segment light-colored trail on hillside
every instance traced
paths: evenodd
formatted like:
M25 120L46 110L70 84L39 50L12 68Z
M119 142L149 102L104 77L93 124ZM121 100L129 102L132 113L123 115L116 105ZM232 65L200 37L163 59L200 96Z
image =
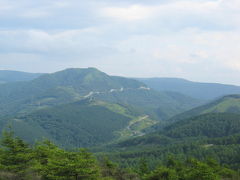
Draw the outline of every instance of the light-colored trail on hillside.
M145 134L143 132L139 131L135 131L131 129L131 125L132 126L135 124L145 120L146 119L150 117L148 115L144 115L146 116L141 117L135 121L131 121L127 127L125 128L129 131L132 131L132 135L135 136L142 136Z
M83 98L87 98L91 97L96 94L104 94L118 92L123 92L129 90L150 90L150 88L142 86L143 87L135 88L125 88L115 89L111 89L108 91L103 91L101 92L97 91L93 92L95 91L90 91L87 95L83 96Z

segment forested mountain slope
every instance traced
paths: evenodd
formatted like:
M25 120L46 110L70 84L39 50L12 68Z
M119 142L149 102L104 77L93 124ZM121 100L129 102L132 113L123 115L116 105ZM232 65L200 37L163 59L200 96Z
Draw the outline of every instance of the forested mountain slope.
M80 147L87 147L109 142L117 139L120 135L120 131L129 125L129 122L142 115L130 108L117 104L111 104L100 101L95 101L87 99L76 102L52 107L39 110L27 115L17 116L13 118L9 118L5 123L5 127L9 124L13 126L13 128L17 135L23 138L29 142L33 142L37 139L48 138L52 140L58 144L67 148Z
M141 89L128 89L121 91L115 91L111 93L101 93L93 95L94 98L107 101L109 102L127 104L133 106L137 108L143 112L148 114L151 115L157 119L162 120L166 120L171 117L179 113L196 106L202 103L202 102L192 98L176 93L159 92L149 89L143 89L139 88Z
M231 113L240 114L240 95L236 94L237 95L230 95L222 97L207 104L193 109L177 115L170 119L169 121L178 121L181 119L185 119L190 117L195 116L202 114L211 113Z
M140 157L145 157L154 162L158 160L163 160L170 154L174 154L174 156L184 159L188 157L195 157L201 159L205 159L209 157L215 158L223 164L227 164L235 168L240 166L239 156L240 150L240 114L226 113L212 113L208 114L205 114L181 120L170 125L157 132L139 137L127 140L108 147L105 151L107 150L121 153L110 153L113 157L117 159L121 156L121 163L125 164L128 163L136 163Z

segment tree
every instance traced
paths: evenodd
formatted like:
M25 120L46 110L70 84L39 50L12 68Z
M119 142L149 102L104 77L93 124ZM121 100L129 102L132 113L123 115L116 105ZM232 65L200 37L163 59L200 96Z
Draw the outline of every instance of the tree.
M5 131L4 130L2 139L0 143L1 144L0 163L0 168L1 170L17 174L18 177L19 175L19 179L22 179L26 174L26 173L30 168L32 164L32 160L33 158L31 149L28 144L27 144L22 140L20 138L14 137L14 133L11 131Z
M36 170L41 174L44 179L49 180L68 180L75 179L75 180L82 179L80 180L87 179L95 179L98 177L99 173L96 161L91 153L90 153L85 150L81 149L76 152L68 152L61 149L56 146L49 141L45 141L38 144L35 149L35 156L37 160Z
M145 176L144 175L149 173L149 168L147 162L145 158L141 158L139 162L139 173L141 176Z
M194 159L191 159L187 161L187 165L184 167L183 172L183 178L186 180L220 180L220 176L215 172L213 171L215 170L206 164L202 162L198 161Z
M170 169L166 167L162 167L164 166L160 167L155 170L148 175L146 175L144 179L147 180L178 180L178 176L175 170L174 169Z

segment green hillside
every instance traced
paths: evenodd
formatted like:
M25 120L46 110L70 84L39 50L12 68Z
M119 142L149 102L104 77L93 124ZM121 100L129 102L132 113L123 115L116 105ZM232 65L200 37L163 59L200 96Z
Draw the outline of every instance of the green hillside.
M143 134L142 130L151 126L157 122L149 118L141 119L144 115L136 111L132 108L125 105L108 103L101 101L93 101L89 99L85 99L77 102L42 109L26 115L20 115L0 122L4 123L1 128L11 125L18 136L32 143L37 139L47 138L52 140L62 146L70 148L77 147L87 147L119 140L120 139L127 139L131 137L135 137Z
M165 127L161 130L157 132L140 137L135 139L131 139L127 141L120 143L125 144L136 146L137 144L141 145L165 143L165 142L170 143L173 139L178 140L184 140L184 138L219 138L236 134L240 133L240 115L236 114L228 113L209 113L211 114L206 114L193 117L176 122L170 125Z
M182 95L182 94L166 92L159 92L149 89L148 90L144 89L125 89L127 90L113 92L111 93L105 93L95 94L93 97L96 99L107 101L109 102L127 104L135 107L147 114L160 120L165 120L179 113L180 113L197 106L197 105L201 104L201 101L196 100L192 98Z
M163 132L166 136L175 138L194 137L198 137L202 136L211 138L229 136L238 133L240 133L240 115L229 113L215 113L213 114L207 114L201 115L177 122L165 128Z
M177 121L181 119L185 119L190 117L208 113L233 113L240 114L240 95L229 95L220 98L207 104L193 109L185 112L174 117L169 120L170 121Z

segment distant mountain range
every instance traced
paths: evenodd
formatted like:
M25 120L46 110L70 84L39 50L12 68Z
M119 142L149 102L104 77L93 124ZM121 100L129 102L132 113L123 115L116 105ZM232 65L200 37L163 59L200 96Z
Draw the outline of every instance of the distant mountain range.
M219 97L226 95L233 94L240 94L240 86L222 84L214 83L202 83L189 81L184 79L176 78L137 78L137 79L145 84L149 87L156 90L161 91L171 91L181 93L186 95L197 99L208 100L212 100Z
M20 81L29 81L34 79L42 75L41 73L31 73L15 71L4 70L0 70L0 83L4 83Z
M177 92L196 99L200 99L205 101L214 99L225 95L234 94L240 94L240 86L231 85L215 83L210 83L194 82L187 80L179 78L135 78L139 83L139 81L141 82L150 88L159 91L163 92L164 91L170 91ZM41 76L42 75L44 75L44 73L30 73L14 71L0 70L0 83L14 82L25 81L30 81ZM60 73L58 77L67 75L68 71L72 70L73 72L73 69L69 69L64 73ZM93 69L97 70L94 68L87 68L89 69ZM93 78L97 78L93 75L92 79ZM120 87L115 84L115 87ZM112 85L114 84L112 80Z

